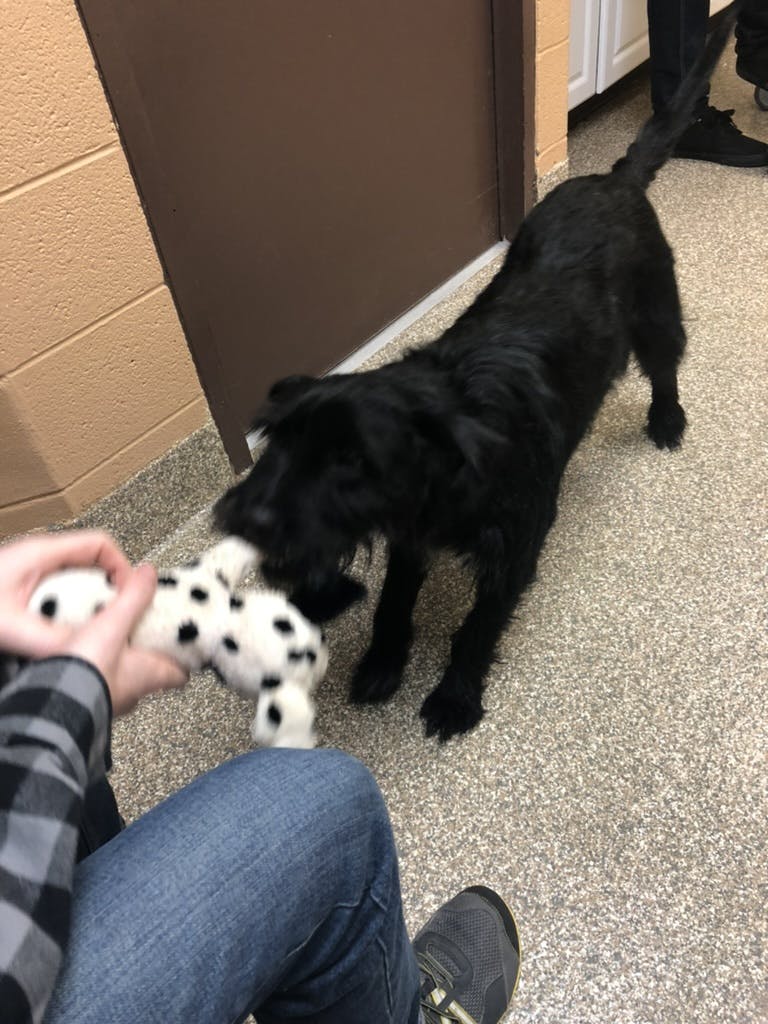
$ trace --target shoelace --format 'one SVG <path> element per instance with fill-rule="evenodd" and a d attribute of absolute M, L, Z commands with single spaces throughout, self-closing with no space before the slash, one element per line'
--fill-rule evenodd
<path fill-rule="evenodd" d="M 423 999 L 420 1003 L 424 1024 L 461 1024 L 460 1019 L 449 1011 L 437 1011 L 433 1004 L 426 1002 Z"/>
<path fill-rule="evenodd" d="M 735 109 L 720 110 L 710 105 L 702 115 L 700 119 L 703 123 L 708 123 L 714 126 L 716 125 L 728 133 L 741 136 L 743 133 L 735 124 L 732 118 L 735 113 Z"/>
<path fill-rule="evenodd" d="M 438 1010 L 429 996 L 436 989 L 446 993 L 450 987 L 447 983 L 449 979 L 444 970 L 435 959 L 427 954 L 422 954 L 419 958 L 419 967 L 422 974 L 426 975 L 426 979 L 422 985 L 420 1004 L 425 1024 L 463 1024 L 462 1019 L 449 1009 Z"/>

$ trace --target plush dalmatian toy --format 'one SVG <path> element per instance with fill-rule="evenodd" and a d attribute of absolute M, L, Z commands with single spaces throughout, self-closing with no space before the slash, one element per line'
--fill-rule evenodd
<path fill-rule="evenodd" d="M 302 616 L 279 592 L 237 589 L 239 585 L 258 560 L 255 548 L 236 538 L 227 538 L 187 565 L 158 572 L 158 587 L 152 603 L 131 638 L 135 645 L 169 655 L 190 672 L 210 667 L 224 684 L 257 702 L 251 733 L 254 743 L 271 746 L 311 747 L 315 745 L 313 691 L 327 670 L 327 647 L 322 632 Z M 112 600 L 116 592 L 101 569 L 70 569 L 48 576 L 36 589 L 29 602 L 30 609 L 65 625 L 80 626 Z"/>

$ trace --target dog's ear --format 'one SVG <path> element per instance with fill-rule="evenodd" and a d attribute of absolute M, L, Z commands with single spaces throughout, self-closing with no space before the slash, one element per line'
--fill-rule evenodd
<path fill-rule="evenodd" d="M 328 578 L 323 584 L 314 587 L 304 583 L 290 595 L 290 600 L 309 621 L 316 624 L 325 623 L 339 616 L 350 606 L 366 597 L 368 588 L 352 577 L 344 573 L 340 573 Z"/>
<path fill-rule="evenodd" d="M 293 375 L 281 379 L 273 383 L 268 393 L 266 401 L 256 413 L 251 421 L 250 426 L 251 431 L 263 431 L 268 432 L 273 424 L 274 413 L 283 405 L 305 393 L 315 381 L 313 377 L 302 375 Z"/>
<path fill-rule="evenodd" d="M 314 377 L 303 375 L 292 375 L 281 379 L 273 383 L 268 393 L 268 400 L 273 403 L 281 403 L 298 397 L 307 391 L 310 386 L 316 381 Z"/>
<path fill-rule="evenodd" d="M 504 443 L 504 438 L 489 427 L 472 417 L 458 413 L 444 415 L 431 411 L 417 413 L 414 419 L 419 432 L 432 443 L 444 449 L 453 451 L 476 472 L 482 473 L 487 458 Z"/>
<path fill-rule="evenodd" d="M 309 413 L 312 432 L 316 442 L 326 448 L 346 452 L 355 449 L 358 445 L 358 426 L 353 404 L 338 395 L 317 404 Z"/>

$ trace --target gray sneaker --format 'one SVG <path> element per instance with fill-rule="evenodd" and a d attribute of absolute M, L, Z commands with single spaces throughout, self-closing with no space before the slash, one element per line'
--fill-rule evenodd
<path fill-rule="evenodd" d="M 520 946 L 517 929 L 512 913 L 498 894 L 485 886 L 473 886 L 464 890 L 441 907 L 415 937 L 413 944 L 421 974 L 421 1009 L 425 1024 L 498 1024 L 508 1007 L 517 985 L 520 971 Z"/>

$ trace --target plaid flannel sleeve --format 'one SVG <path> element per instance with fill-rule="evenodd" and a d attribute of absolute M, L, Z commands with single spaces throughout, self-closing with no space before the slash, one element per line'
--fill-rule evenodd
<path fill-rule="evenodd" d="M 95 668 L 80 659 L 60 657 L 32 663 L 0 691 L 0 1005 L 3 1024 L 41 1021 L 60 967 L 69 929 L 71 894 L 78 839 L 78 825 L 86 786 L 104 772 L 104 755 L 110 728 L 111 707 L 105 682 Z"/>

